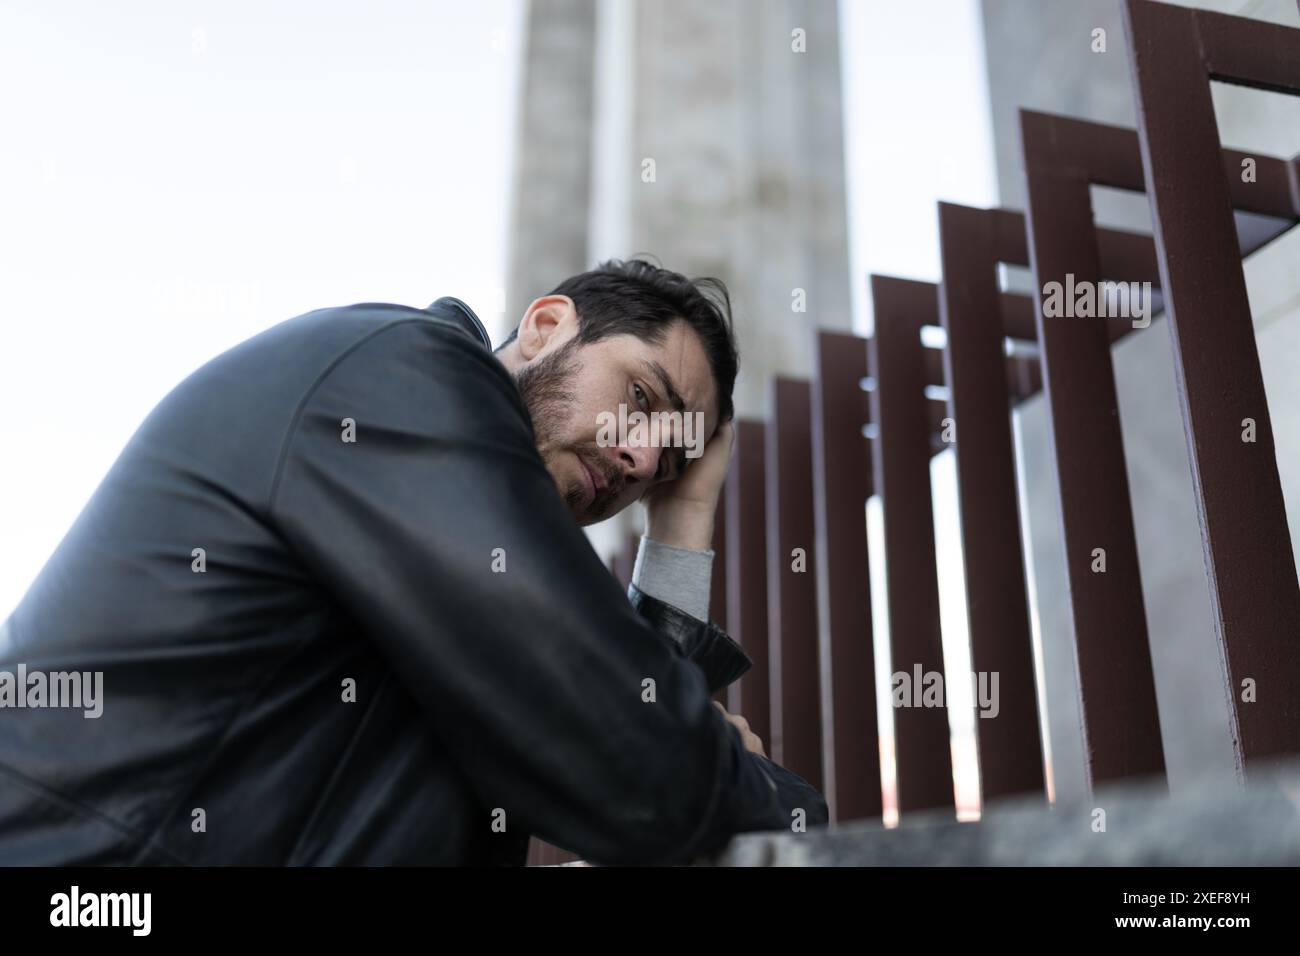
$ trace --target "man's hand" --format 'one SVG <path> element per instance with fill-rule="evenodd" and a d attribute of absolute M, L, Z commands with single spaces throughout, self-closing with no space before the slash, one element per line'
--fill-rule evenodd
<path fill-rule="evenodd" d="M 649 491 L 642 499 L 646 509 L 646 536 L 662 544 L 693 550 L 704 550 L 711 547 L 716 509 L 732 454 L 734 439 L 734 426 L 730 421 L 720 424 L 699 459 L 692 463 L 682 476 Z"/>
<path fill-rule="evenodd" d="M 746 719 L 742 716 L 730 714 L 719 702 L 713 701 L 714 706 L 718 708 L 728 721 L 740 730 L 745 747 L 750 752 L 766 757 L 761 739 L 751 731 Z"/>

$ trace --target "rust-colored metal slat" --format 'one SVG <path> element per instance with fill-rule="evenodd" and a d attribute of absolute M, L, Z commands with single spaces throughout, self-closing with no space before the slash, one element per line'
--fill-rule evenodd
<path fill-rule="evenodd" d="M 778 377 L 772 381 L 770 394 L 771 426 L 766 449 L 770 690 L 771 694 L 771 758 L 823 791 L 817 621 L 812 476 L 810 385 L 807 381 Z"/>
<path fill-rule="evenodd" d="M 726 505 L 725 496 L 720 496 L 715 513 L 714 530 L 711 545 L 714 554 L 710 583 L 709 616 L 711 621 L 724 631 L 728 630 L 727 623 L 726 590 Z"/>
<path fill-rule="evenodd" d="M 866 502 L 873 490 L 870 442 L 863 436 L 863 426 L 869 419 L 869 398 L 860 383 L 868 374 L 867 340 L 848 333 L 817 331 L 814 352 L 816 364 L 811 393 L 814 517 L 815 521 L 823 766 L 825 791 L 832 822 L 878 818 L 883 811 L 877 718 L 870 582 L 865 513 Z"/>
<path fill-rule="evenodd" d="M 1271 196 L 1274 202 L 1290 202 L 1292 214 L 1300 213 L 1300 184 L 1295 160 L 1279 171 L 1257 166 L 1257 183 L 1241 183 L 1239 174 L 1225 177 L 1209 83 L 1210 78 L 1300 95 L 1300 30 L 1198 10 L 1127 0 L 1123 8 L 1138 115 L 1142 160 L 1150 194 L 1159 264 L 1174 348 L 1176 373 L 1189 449 L 1215 617 L 1235 719 L 1234 751 L 1242 773 L 1261 760 L 1300 753 L 1300 591 L 1244 276 L 1233 239 L 1232 206 L 1250 198 Z M 1241 702 L 1243 680 L 1259 685 L 1255 701 Z M 1255 422 L 1254 443 L 1241 441 L 1245 419 Z"/>
<path fill-rule="evenodd" d="M 1047 799 L 1019 509 L 1004 346 L 1003 314 L 996 270 L 997 262 L 1027 259 L 1022 217 L 1009 224 L 997 212 L 939 203 L 939 229 L 942 261 L 941 318 L 947 337 L 945 356 L 951 413 L 956 425 L 955 453 L 958 476 L 959 517 L 963 546 L 968 620 L 973 670 L 998 675 L 999 709 L 995 718 L 975 718 L 983 800 L 1023 793 L 1040 793 Z"/>
<path fill-rule="evenodd" d="M 770 695 L 767 598 L 765 469 L 766 426 L 760 421 L 738 420 L 736 426 L 736 447 L 724 490 L 726 512 L 726 587 L 729 634 L 740 644 L 752 661 L 752 669 L 729 687 L 725 705 L 730 712 L 744 716 L 754 733 L 771 749 Z"/>
<path fill-rule="evenodd" d="M 938 706 L 914 706 L 931 674 L 944 675 L 930 473 L 930 432 L 925 399 L 925 350 L 919 337 L 922 324 L 938 325 L 937 288 L 932 284 L 872 275 L 871 289 L 876 327 L 871 350 L 871 370 L 877 386 L 872 396 L 872 417 L 879 431 L 874 445 L 875 489 L 881 499 L 884 519 L 886 587 L 890 629 L 891 673 L 905 673 L 912 687 L 903 706 L 893 708 L 898 807 L 901 814 L 919 810 L 955 808 L 946 693 Z"/>
<path fill-rule="evenodd" d="M 1041 298 L 1036 313 L 1051 436 L 1056 460 L 1084 723 L 1086 766 L 1090 784 L 1132 776 L 1164 775 L 1164 762 L 1149 641 L 1112 362 L 1104 319 L 1045 316 Z M 1091 167 L 1079 138 L 1049 125 L 1051 118 L 1021 110 L 1021 132 L 1028 201 L 1027 222 L 1035 288 L 1041 292 L 1048 283 L 1098 283 L 1102 277 L 1089 191 Z M 1111 165 L 1123 159 L 1106 154 Z"/>
<path fill-rule="evenodd" d="M 720 497 L 715 512 L 714 530 L 711 545 L 714 555 L 711 571 L 709 607 L 709 619 L 723 630 L 727 631 L 726 594 L 726 513 L 725 497 Z M 730 689 L 724 687 L 715 692 L 714 699 L 726 707 Z"/>

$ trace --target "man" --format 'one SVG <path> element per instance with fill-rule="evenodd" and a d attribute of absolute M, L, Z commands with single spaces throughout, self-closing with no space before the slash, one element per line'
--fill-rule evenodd
<path fill-rule="evenodd" d="M 444 297 L 425 310 L 376 303 L 321 310 L 284 322 L 214 359 L 170 393 L 141 426 L 0 634 L 0 672 L 26 673 L 26 700 L 0 710 L 0 863 L 196 863 L 200 864 L 523 863 L 530 833 L 598 863 L 681 863 L 720 848 L 734 832 L 826 822 L 825 802 L 808 784 L 766 760 L 753 737 L 708 698 L 750 665 L 738 647 L 704 617 L 712 518 L 730 452 L 731 392 L 737 368 L 725 290 L 635 261 L 606 263 L 533 302 L 509 341 L 494 355 L 481 324 L 464 303 Z M 624 596 L 579 529 L 641 499 L 647 502 L 647 535 L 634 584 Z M 624 403 L 641 410 L 702 415 L 703 456 L 679 442 L 601 441 L 597 418 Z M 103 691 L 97 714 L 48 697 L 74 675 Z"/>

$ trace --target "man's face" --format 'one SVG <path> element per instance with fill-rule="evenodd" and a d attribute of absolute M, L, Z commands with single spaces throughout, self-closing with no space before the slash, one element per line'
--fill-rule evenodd
<path fill-rule="evenodd" d="M 712 436 L 717 424 L 716 385 L 699 336 L 683 321 L 672 324 L 658 345 L 629 335 L 615 335 L 584 346 L 576 340 L 576 329 L 559 328 L 549 346 L 515 371 L 516 381 L 533 421 L 539 454 L 578 523 L 586 525 L 606 519 L 642 497 L 646 491 L 677 478 Z M 660 413 L 658 430 L 637 426 L 633 412 Z M 628 429 L 619 428 L 621 406 Z"/>

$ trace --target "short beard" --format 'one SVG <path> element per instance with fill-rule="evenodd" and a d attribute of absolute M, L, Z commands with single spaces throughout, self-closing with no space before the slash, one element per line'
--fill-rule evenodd
<path fill-rule="evenodd" d="M 565 448 L 563 431 L 577 398 L 571 384 L 577 364 L 578 342 L 574 339 L 538 362 L 523 367 L 514 375 L 517 387 L 532 422 L 536 447 L 545 465 L 549 456 Z M 568 447 L 595 473 L 599 473 L 605 485 L 588 507 L 583 505 L 588 492 L 585 483 L 580 481 L 561 491 L 570 512 L 584 525 L 605 519 L 624 488 L 622 476 L 611 468 L 594 439 Z"/>
<path fill-rule="evenodd" d="M 537 450 L 545 462 L 562 440 L 562 428 L 576 399 L 571 383 L 577 363 L 576 340 L 571 340 L 558 350 L 534 363 L 522 367 L 513 376 L 532 423 Z M 565 500 L 571 511 L 577 513 L 586 492 L 580 485 L 566 489 Z"/>

